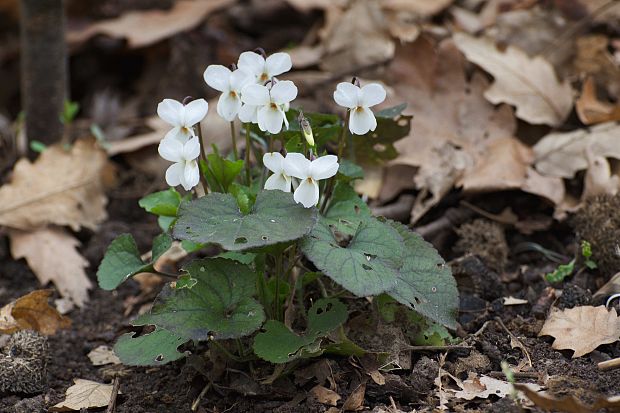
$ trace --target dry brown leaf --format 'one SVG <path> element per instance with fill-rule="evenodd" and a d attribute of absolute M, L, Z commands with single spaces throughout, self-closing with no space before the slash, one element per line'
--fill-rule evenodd
<path fill-rule="evenodd" d="M 615 309 L 607 310 L 605 306 L 582 306 L 564 310 L 558 310 L 554 307 L 538 336 L 548 335 L 556 338 L 551 347 L 560 350 L 567 349 L 574 350 L 573 359 L 589 353 L 601 345 L 615 342 L 620 339 L 620 320 L 617 315 Z"/>
<path fill-rule="evenodd" d="M 610 157 L 620 160 L 620 145 L 618 145 L 618 137 L 620 133 L 620 125 L 612 122 L 597 125 L 589 129 L 580 129 L 569 132 L 554 132 L 543 137 L 533 148 L 535 156 L 534 166 L 543 175 L 561 178 L 572 178 L 577 171 L 588 168 L 587 148 L 591 149 L 593 156 Z"/>
<path fill-rule="evenodd" d="M 88 299 L 88 290 L 92 289 L 92 284 L 87 275 L 84 268 L 88 266 L 88 261 L 82 257 L 76 248 L 80 245 L 79 241 L 65 230 L 61 228 L 47 228 L 29 232 L 10 230 L 9 235 L 11 246 L 11 253 L 14 259 L 24 258 L 43 286 L 52 281 L 61 295 L 70 298 L 77 306 L 82 307 Z"/>
<path fill-rule="evenodd" d="M 45 335 L 54 335 L 58 329 L 70 327 L 71 323 L 70 319 L 61 315 L 57 310 L 48 304 L 48 300 L 52 293 L 52 290 L 36 290 L 26 295 L 21 297 L 6 305 L 0 309 L 0 333 L 9 334 L 16 331 L 29 329 L 37 331 Z"/>
<path fill-rule="evenodd" d="M 321 68 L 326 71 L 334 73 L 346 73 L 358 71 L 362 68 L 387 61 L 394 56 L 395 46 L 393 41 L 388 33 L 388 29 L 384 14 L 378 2 L 374 0 L 355 0 L 347 10 L 342 13 L 336 10 L 330 9 L 335 15 L 326 24 L 324 39 L 325 54 L 320 63 Z"/>
<path fill-rule="evenodd" d="M 206 1 L 178 0 L 170 10 L 158 10 L 130 11 L 117 18 L 97 22 L 83 29 L 69 32 L 67 38 L 72 45 L 79 45 L 98 34 L 103 34 L 116 38 L 126 38 L 129 48 L 136 48 L 145 47 L 170 37 L 178 33 L 193 29 L 205 19 L 212 12 L 232 4 L 236 0 L 212 0 Z"/>
<path fill-rule="evenodd" d="M 578 75 L 588 75 L 593 76 L 597 84 L 605 87 L 610 96 L 617 99 L 620 98 L 620 66 L 608 49 L 610 41 L 606 36 L 599 34 L 585 36 L 578 38 L 576 43 L 577 49 L 577 55 L 573 62 L 574 68 Z"/>
<path fill-rule="evenodd" d="M 108 405 L 112 395 L 113 385 L 103 384 L 89 380 L 79 379 L 74 379 L 74 384 L 66 390 L 66 396 L 65 400 L 51 407 L 50 411 L 55 412 L 78 411 L 82 409 L 87 409 L 104 407 Z"/>
<path fill-rule="evenodd" d="M 90 351 L 87 356 L 91 361 L 94 366 L 100 366 L 110 364 L 121 364 L 121 361 L 109 346 L 101 345 L 96 348 Z"/>
<path fill-rule="evenodd" d="M 310 394 L 315 397 L 318 402 L 327 405 L 332 406 L 336 406 L 338 402 L 342 397 L 332 390 L 331 390 L 320 385 L 317 385 L 310 390 Z"/>
<path fill-rule="evenodd" d="M 612 121 L 620 120 L 620 105 L 616 105 L 599 100 L 596 93 L 596 86 L 592 76 L 586 79 L 583 85 L 581 94 L 575 103 L 577 113 L 580 120 L 587 125 Z"/>
<path fill-rule="evenodd" d="M 516 116 L 532 124 L 546 124 L 554 126 L 560 125 L 571 111 L 573 103 L 572 90 L 568 82 L 559 82 L 550 63 L 540 56 L 531 58 L 523 51 L 513 46 L 509 46 L 504 53 L 498 50 L 492 40 L 485 38 L 476 38 L 463 33 L 456 33 L 453 38 L 457 46 L 466 56 L 469 60 L 478 65 L 491 74 L 495 80 L 493 84 L 483 95 L 493 104 L 506 103 L 516 106 Z"/>
<path fill-rule="evenodd" d="M 511 393 L 512 387 L 510 383 L 487 376 L 482 376 L 478 378 L 475 373 L 471 373 L 469 378 L 461 382 L 456 382 L 462 390 L 456 391 L 451 391 L 454 397 L 459 399 L 470 400 L 477 398 L 487 398 L 492 395 L 498 396 L 500 399 Z"/>
<path fill-rule="evenodd" d="M 453 0 L 382 0 L 381 5 L 384 9 L 400 12 L 407 12 L 425 18 L 432 17 L 445 9 L 455 1 Z"/>
<path fill-rule="evenodd" d="M 362 382 L 361 384 L 357 386 L 345 401 L 342 408 L 343 411 L 356 411 L 361 410 L 365 407 L 363 405 L 365 396 L 366 386 L 366 382 Z"/>
<path fill-rule="evenodd" d="M 29 230 L 43 227 L 49 224 L 66 225 L 77 231 L 83 226 L 93 230 L 106 216 L 105 206 L 107 202 L 104 192 L 102 180 L 107 158 L 105 152 L 99 148 L 94 140 L 78 140 L 70 151 L 66 151 L 59 145 L 52 146 L 45 150 L 33 164 L 27 159 L 20 159 L 15 165 L 11 182 L 0 187 L 0 224 L 16 229 Z"/>
<path fill-rule="evenodd" d="M 555 411 L 569 413 L 595 413 L 603 409 L 609 409 L 608 411 L 612 411 L 616 412 L 620 410 L 620 396 L 616 396 L 608 398 L 597 398 L 593 404 L 589 405 L 584 404 L 573 396 L 569 396 L 559 399 L 547 394 L 546 392 L 541 392 L 531 384 L 522 384 L 516 383 L 514 387 L 525 394 L 535 405 L 547 411 Z"/>

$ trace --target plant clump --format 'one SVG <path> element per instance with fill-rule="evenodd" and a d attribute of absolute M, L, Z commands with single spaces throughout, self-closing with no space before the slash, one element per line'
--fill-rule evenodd
<path fill-rule="evenodd" d="M 620 215 L 614 212 L 620 210 L 620 195 L 601 195 L 592 198 L 576 213 L 572 220 L 575 231 L 578 237 L 591 243 L 592 258 L 598 265 L 602 274 L 609 276 L 614 274 L 620 270 Z"/>
<path fill-rule="evenodd" d="M 41 392 L 45 387 L 49 354 L 47 338 L 34 331 L 27 330 L 23 330 L 15 333 L 11 336 L 0 354 L 0 393 L 20 393 L 31 394 Z"/>
<path fill-rule="evenodd" d="M 476 219 L 461 226 L 455 230 L 459 238 L 455 246 L 455 251 L 464 254 L 472 254 L 477 255 L 482 258 L 485 263 L 497 271 L 501 271 L 506 264 L 508 255 L 508 248 L 504 233 L 504 229 L 500 224 L 484 219 Z"/>

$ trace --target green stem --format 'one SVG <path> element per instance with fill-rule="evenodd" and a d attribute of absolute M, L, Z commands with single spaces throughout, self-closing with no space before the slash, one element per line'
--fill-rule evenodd
<path fill-rule="evenodd" d="M 348 128 L 350 117 L 350 111 L 347 111 L 344 124 L 339 138 L 338 153 L 338 161 L 341 161 L 343 154 L 345 145 L 345 141 L 348 134 Z M 336 176 L 333 176 L 328 182 L 325 192 L 323 202 L 320 208 L 320 212 L 321 214 L 325 213 L 335 185 L 336 180 Z"/>
<path fill-rule="evenodd" d="M 235 161 L 238 160 L 238 152 L 236 138 L 236 134 L 234 121 L 230 121 L 230 127 L 232 142 L 232 147 L 234 159 Z"/>
<path fill-rule="evenodd" d="M 206 148 L 201 127 L 200 123 L 197 123 L 195 126 L 200 143 L 201 148 L 200 151 L 200 158 L 204 161 L 207 168 L 209 164 L 206 154 Z M 205 194 L 209 194 L 208 188 L 208 184 L 206 178 L 199 168 L 200 181 L 203 185 Z"/>
<path fill-rule="evenodd" d="M 246 143 L 245 154 L 246 184 L 251 187 L 251 178 L 250 155 L 251 148 L 250 129 L 250 122 L 245 123 L 245 135 Z"/>
<path fill-rule="evenodd" d="M 274 302 L 274 317 L 277 321 L 281 319 L 280 315 L 281 312 L 279 296 L 280 282 L 280 278 L 282 277 L 283 263 L 283 254 L 281 251 L 276 257 L 276 280 Z"/>

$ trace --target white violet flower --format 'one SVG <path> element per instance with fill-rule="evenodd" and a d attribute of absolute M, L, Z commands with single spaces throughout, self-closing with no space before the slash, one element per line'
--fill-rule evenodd
<path fill-rule="evenodd" d="M 376 129 L 377 123 L 374 113 L 368 108 L 370 107 L 379 104 L 385 100 L 386 96 L 386 91 L 380 84 L 374 83 L 366 85 L 361 88 L 348 82 L 343 82 L 338 84 L 333 96 L 337 104 L 346 108 L 350 109 L 349 128 L 352 134 L 363 135 Z"/>
<path fill-rule="evenodd" d="M 319 200 L 319 188 L 318 181 L 332 177 L 337 173 L 339 167 L 337 155 L 326 155 L 318 158 L 312 161 L 308 160 L 302 153 L 289 153 L 284 160 L 284 170 L 287 175 L 301 180 L 300 184 L 294 192 L 294 199 L 297 203 L 301 203 L 304 207 L 309 208 L 316 205 Z"/>
<path fill-rule="evenodd" d="M 265 153 L 263 157 L 263 163 L 266 168 L 274 173 L 265 181 L 264 189 L 269 190 L 280 190 L 286 192 L 291 192 L 291 177 L 286 174 L 284 170 L 284 157 L 278 152 L 272 152 L 270 153 Z"/>
<path fill-rule="evenodd" d="M 166 171 L 165 175 L 166 181 L 170 186 L 175 186 L 182 185 L 184 189 L 188 191 L 198 184 L 200 177 L 199 165 L 195 159 L 199 157 L 201 148 L 198 137 L 192 136 L 187 142 L 183 143 L 177 139 L 173 138 L 165 138 L 159 143 L 158 151 L 161 157 L 170 162 L 174 162 Z"/>
<path fill-rule="evenodd" d="M 292 81 L 285 80 L 276 82 L 270 89 L 265 86 L 252 84 L 245 87 L 242 93 L 242 100 L 245 105 L 241 110 L 240 118 L 245 118 L 248 113 L 256 112 L 256 120 L 261 131 L 267 131 L 273 134 L 279 133 L 282 129 L 283 122 L 288 130 L 288 121 L 285 115 L 285 110 L 292 100 L 296 98 L 298 90 Z M 247 105 L 255 106 L 255 108 L 250 107 L 245 109 Z"/>
<path fill-rule="evenodd" d="M 221 65 L 209 65 L 204 73 L 204 79 L 207 84 L 214 89 L 222 92 L 217 105 L 217 112 L 221 117 L 230 122 L 236 117 L 242 105 L 241 96 L 241 92 L 244 86 L 253 81 L 252 75 L 245 71 L 240 69 L 233 71 Z"/>
<path fill-rule="evenodd" d="M 173 126 L 173 129 L 168 132 L 164 139 L 170 138 L 174 138 L 183 143 L 187 142 L 193 135 L 192 127 L 204 119 L 208 111 L 208 103 L 203 99 L 194 100 L 186 105 L 172 99 L 165 99 L 158 104 L 157 111 L 158 116 L 166 122 Z"/>
<path fill-rule="evenodd" d="M 292 62 L 289 54 L 281 52 L 273 54 L 266 58 L 254 52 L 242 52 L 238 61 L 238 68 L 251 74 L 257 84 L 264 85 L 266 82 L 274 77 L 289 71 L 292 67 Z"/>

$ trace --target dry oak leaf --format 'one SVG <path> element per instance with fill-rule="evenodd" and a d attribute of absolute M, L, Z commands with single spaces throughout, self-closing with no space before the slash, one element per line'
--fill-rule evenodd
<path fill-rule="evenodd" d="M 110 364 L 121 364 L 121 361 L 109 346 L 101 345 L 96 348 L 90 351 L 87 356 L 91 361 L 94 366 L 100 366 Z"/>
<path fill-rule="evenodd" d="M 50 147 L 44 151 L 34 163 L 22 158 L 15 164 L 11 182 L 0 187 L 0 225 L 22 230 L 32 230 L 52 224 L 70 227 L 77 232 L 82 226 L 94 230 L 106 217 L 105 207 L 107 200 L 104 193 L 103 180 L 107 158 L 105 153 L 94 140 L 84 139 L 76 142 L 68 152 L 58 144 Z"/>
<path fill-rule="evenodd" d="M 531 58 L 523 51 L 513 46 L 509 46 L 504 53 L 497 49 L 493 41 L 487 38 L 476 38 L 463 33 L 456 33 L 453 37 L 456 45 L 470 61 L 478 65 L 493 76 L 495 81 L 491 87 L 485 91 L 484 95 L 492 104 L 507 103 L 516 107 L 516 116 L 532 124 L 547 124 L 553 126 L 558 126 L 564 121 L 572 109 L 573 101 L 572 90 L 568 82 L 559 82 L 557 78 L 552 65 L 541 56 Z"/>
<path fill-rule="evenodd" d="M 601 345 L 615 342 L 620 339 L 620 319 L 613 308 L 609 311 L 603 306 L 582 306 L 564 310 L 553 308 L 538 336 L 548 335 L 555 338 L 551 348 L 558 350 L 569 349 L 574 351 L 572 358 L 580 357 L 591 352 Z"/>
<path fill-rule="evenodd" d="M 620 159 L 620 145 L 618 145 L 618 137 L 620 133 L 620 125 L 614 122 L 608 122 L 586 129 L 580 129 L 569 132 L 556 132 L 545 135 L 533 148 L 535 157 L 534 166 L 543 175 L 562 178 L 572 178 L 576 172 L 588 168 L 588 150 L 592 151 L 590 156 Z"/>
<path fill-rule="evenodd" d="M 487 376 L 476 377 L 475 373 L 471 373 L 469 378 L 461 382 L 457 382 L 461 390 L 457 391 L 453 391 L 453 396 L 459 399 L 470 400 L 477 398 L 487 398 L 492 395 L 502 398 L 509 394 L 512 390 L 512 386 L 510 383 Z"/>
<path fill-rule="evenodd" d="M 80 245 L 79 241 L 65 230 L 61 228 L 51 227 L 28 232 L 13 230 L 9 232 L 12 256 L 16 259 L 24 258 L 43 286 L 49 282 L 53 282 L 60 294 L 64 297 L 69 297 L 77 306 L 82 307 L 88 299 L 88 292 L 93 286 L 85 271 L 88 261 L 82 257 L 76 248 Z"/>
<path fill-rule="evenodd" d="M 74 379 L 75 384 L 69 387 L 66 391 L 66 396 L 65 400 L 51 407 L 49 411 L 54 412 L 79 411 L 82 409 L 87 409 L 104 407 L 108 405 L 112 395 L 113 385 L 103 384 L 89 380 L 79 379 Z"/>
<path fill-rule="evenodd" d="M 11 302 L 0 309 L 0 333 L 9 334 L 21 330 L 34 330 L 45 335 L 54 335 L 58 329 L 69 328 L 71 324 L 71 320 L 63 316 L 54 308 L 48 304 L 48 300 L 52 293 L 52 290 L 36 290 Z"/>
<path fill-rule="evenodd" d="M 609 412 L 616 412 L 620 411 L 620 396 L 616 396 L 607 398 L 597 398 L 594 403 L 590 405 L 586 405 L 573 396 L 569 396 L 561 398 L 556 398 L 544 392 L 539 392 L 535 385 L 531 384 L 522 384 L 516 383 L 514 387 L 525 394 L 536 406 L 548 411 L 555 411 L 569 413 L 594 413 L 598 412 L 602 409 L 608 409 Z"/>
<path fill-rule="evenodd" d="M 198 1 L 192 0 L 178 0 L 170 10 L 160 10 L 130 11 L 117 18 L 110 19 L 97 22 L 83 29 L 69 32 L 67 38 L 70 44 L 77 45 L 81 44 L 97 34 L 103 34 L 116 38 L 126 38 L 129 48 L 138 48 L 148 46 L 173 36 L 178 33 L 193 29 L 197 26 L 212 12 L 232 4 L 236 0 L 202 0 Z"/>
<path fill-rule="evenodd" d="M 342 397 L 332 390 L 320 385 L 317 385 L 311 389 L 310 393 L 319 403 L 331 406 L 336 406 L 338 402 Z"/>
<path fill-rule="evenodd" d="M 584 124 L 588 125 L 612 121 L 620 120 L 620 105 L 610 103 L 599 100 L 596 93 L 596 85 L 592 77 L 588 77 L 583 85 L 581 95 L 577 100 L 575 105 L 577 114 L 579 118 Z"/>

